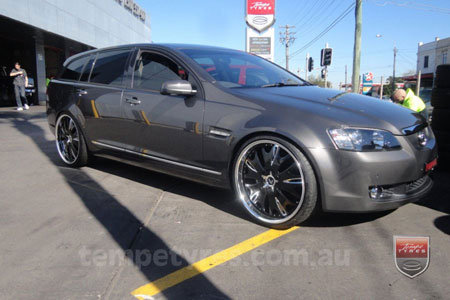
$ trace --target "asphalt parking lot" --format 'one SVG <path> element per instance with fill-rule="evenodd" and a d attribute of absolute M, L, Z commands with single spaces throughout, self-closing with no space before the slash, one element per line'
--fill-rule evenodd
<path fill-rule="evenodd" d="M 97 159 L 88 167 L 76 169 L 65 168 L 58 158 L 52 134 L 49 130 L 43 106 L 24 112 L 17 112 L 8 107 L 0 110 L 0 299 L 277 299 L 331 299 L 354 298 L 388 299 L 445 299 L 450 293 L 450 173 L 435 172 L 435 188 L 430 195 L 419 203 L 407 205 L 394 211 L 372 214 L 324 214 L 299 227 L 287 232 L 273 231 L 250 222 L 233 200 L 233 193 L 208 187 L 104 159 Z M 396 270 L 393 255 L 393 235 L 430 236 L 430 263 L 427 271 L 412 280 Z"/>

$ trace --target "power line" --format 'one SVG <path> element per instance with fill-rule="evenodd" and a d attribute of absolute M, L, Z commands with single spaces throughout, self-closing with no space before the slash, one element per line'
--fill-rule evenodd
<path fill-rule="evenodd" d="M 355 6 L 355 3 L 353 3 L 340 15 L 328 26 L 318 35 L 309 42 L 299 49 L 293 53 L 292 52 L 291 58 L 299 54 L 305 50 L 316 42 L 333 28 L 348 15 L 352 11 Z"/>
<path fill-rule="evenodd" d="M 379 1 L 373 0 L 371 1 L 376 5 L 381 6 L 385 6 L 389 4 L 390 4 L 401 7 L 405 7 L 420 10 L 445 14 L 450 14 L 450 9 L 441 7 L 434 6 L 427 4 L 420 3 L 413 1 L 405 1 L 401 2 L 392 0 L 388 1 L 384 1 L 384 3 L 382 4 L 376 3 Z"/>

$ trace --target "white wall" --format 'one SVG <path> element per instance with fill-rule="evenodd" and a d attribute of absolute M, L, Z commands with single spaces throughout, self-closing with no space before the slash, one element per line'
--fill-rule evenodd
<path fill-rule="evenodd" d="M 437 66 L 443 63 L 443 53 L 447 53 L 447 64 L 450 63 L 450 38 L 440 40 L 421 45 L 418 48 L 418 61 L 417 70 L 421 70 L 422 74 L 431 73 L 435 73 Z M 429 63 L 428 68 L 424 68 L 424 57 L 428 55 L 429 57 Z"/>
<path fill-rule="evenodd" d="M 147 11 L 145 23 L 114 0 L 5 0 L 1 0 L 0 11 L 0 15 L 15 19 L 19 21 L 91 46 L 96 48 L 133 43 L 146 43 L 151 42 L 150 16 Z"/>

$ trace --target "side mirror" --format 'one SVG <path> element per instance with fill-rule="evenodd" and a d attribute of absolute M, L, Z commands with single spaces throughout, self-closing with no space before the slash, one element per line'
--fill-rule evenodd
<path fill-rule="evenodd" d="M 171 81 L 167 81 L 162 84 L 161 88 L 160 93 L 164 95 L 180 95 L 191 96 L 196 94 L 198 90 L 194 90 L 189 82 L 185 80 L 173 80 Z"/>

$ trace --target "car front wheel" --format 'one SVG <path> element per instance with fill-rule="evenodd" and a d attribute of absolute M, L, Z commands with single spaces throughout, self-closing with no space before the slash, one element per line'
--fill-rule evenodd
<path fill-rule="evenodd" d="M 233 175 L 233 181 L 238 200 L 252 218 L 263 225 L 274 228 L 283 229 L 296 225 L 308 219 L 316 207 L 317 199 L 317 186 L 315 174 L 309 161 L 299 149 L 290 143 L 280 138 L 271 136 L 262 136 L 251 139 L 244 144 L 239 151 L 234 164 Z"/>

